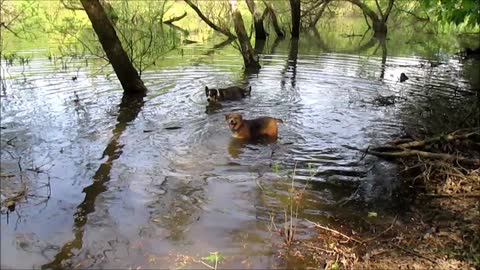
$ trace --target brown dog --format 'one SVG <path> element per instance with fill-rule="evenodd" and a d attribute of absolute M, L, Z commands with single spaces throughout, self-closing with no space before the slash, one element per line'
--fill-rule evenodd
<path fill-rule="evenodd" d="M 207 98 L 208 103 L 215 103 L 220 101 L 231 100 L 239 100 L 246 97 L 248 95 L 250 95 L 251 91 L 251 87 L 247 88 L 249 89 L 244 89 L 240 87 L 236 86 L 234 86 L 226 88 L 219 88 L 215 89 L 213 88 L 209 89 L 206 85 L 205 89 L 205 93 Z"/>
<path fill-rule="evenodd" d="M 235 113 L 230 113 L 225 115 L 225 118 L 228 125 L 233 134 L 234 138 L 250 140 L 251 139 L 267 138 L 272 139 L 276 139 L 278 135 L 278 129 L 277 122 L 283 123 L 283 120 L 270 117 L 260 117 L 255 119 L 249 120 L 244 120 L 241 114 Z"/>

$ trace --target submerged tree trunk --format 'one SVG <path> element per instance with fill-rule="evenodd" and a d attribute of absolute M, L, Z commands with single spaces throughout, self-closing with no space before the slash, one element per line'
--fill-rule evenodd
<path fill-rule="evenodd" d="M 100 3 L 98 0 L 80 0 L 91 22 L 94 29 L 105 52 L 123 88 L 126 93 L 145 92 L 147 90 L 137 71 L 134 67 L 128 56 L 124 50 L 120 41 L 111 22 Z"/>
<path fill-rule="evenodd" d="M 291 9 L 292 29 L 292 38 L 299 38 L 300 29 L 301 9 L 301 5 L 300 0 L 289 0 Z"/>
<path fill-rule="evenodd" d="M 250 41 L 246 32 L 244 24 L 243 19 L 237 7 L 236 0 L 230 0 L 230 4 L 232 11 L 233 18 L 235 31 L 239 40 L 241 53 L 243 57 L 244 61 L 245 68 L 251 70 L 259 70 L 260 66 L 258 59 L 258 57 L 252 47 Z"/>
<path fill-rule="evenodd" d="M 253 0 L 246 0 L 247 5 L 253 17 L 254 21 L 255 35 L 255 39 L 258 40 L 265 40 L 267 36 L 267 34 L 265 30 L 264 25 L 263 17 L 258 10 L 256 10 L 255 4 Z"/>

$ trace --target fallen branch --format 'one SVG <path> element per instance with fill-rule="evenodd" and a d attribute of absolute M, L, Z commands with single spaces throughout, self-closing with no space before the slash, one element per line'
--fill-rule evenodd
<path fill-rule="evenodd" d="M 456 155 L 441 153 L 436 153 L 417 150 L 386 146 L 388 147 L 377 147 L 372 150 L 370 148 L 362 149 L 355 147 L 347 145 L 342 145 L 346 148 L 363 152 L 363 153 L 385 158 L 399 158 L 410 157 L 414 156 L 421 157 L 428 159 L 437 159 L 447 161 L 454 161 L 468 165 L 475 166 L 480 166 L 480 159 L 471 159 Z M 394 151 L 399 150 L 401 151 Z"/>
<path fill-rule="evenodd" d="M 450 134 L 443 136 L 439 136 L 420 141 L 415 141 L 398 144 L 397 143 L 397 147 L 403 148 L 422 147 L 430 143 L 439 141 L 448 142 L 456 140 L 462 140 L 467 139 L 475 135 L 480 135 L 480 133 L 476 132 L 470 132 L 470 133 L 458 135 Z"/>
<path fill-rule="evenodd" d="M 435 153 L 417 150 L 403 149 L 402 151 L 394 152 L 382 152 L 374 150 L 368 150 L 366 154 L 371 154 L 380 157 L 394 158 L 398 158 L 416 156 L 425 158 L 430 159 L 436 159 L 448 161 L 456 161 L 468 165 L 476 166 L 480 166 L 480 159 L 469 159 L 458 155 L 454 155 L 442 153 Z"/>

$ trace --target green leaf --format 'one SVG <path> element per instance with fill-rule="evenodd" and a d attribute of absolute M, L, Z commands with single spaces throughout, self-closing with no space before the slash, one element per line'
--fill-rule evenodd
<path fill-rule="evenodd" d="M 221 261 L 224 257 L 223 255 L 218 252 L 211 252 L 209 256 L 206 257 L 202 257 L 202 260 L 205 260 L 211 263 L 213 263 Z"/>

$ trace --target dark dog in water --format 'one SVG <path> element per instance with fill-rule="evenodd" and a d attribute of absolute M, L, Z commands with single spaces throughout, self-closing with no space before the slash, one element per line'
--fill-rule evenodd
<path fill-rule="evenodd" d="M 216 103 L 221 101 L 232 100 L 239 100 L 246 97 L 250 95 L 251 91 L 251 86 L 247 89 L 242 88 L 237 86 L 234 86 L 226 88 L 211 88 L 209 89 L 206 85 L 205 89 L 205 93 L 207 98 L 208 103 Z"/>
<path fill-rule="evenodd" d="M 282 120 L 270 117 L 261 117 L 249 120 L 244 120 L 241 114 L 235 113 L 230 113 L 225 115 L 225 119 L 229 127 L 233 134 L 234 138 L 249 140 L 254 140 L 263 138 L 270 139 L 277 139 L 278 133 L 278 123 L 282 123 Z"/>

